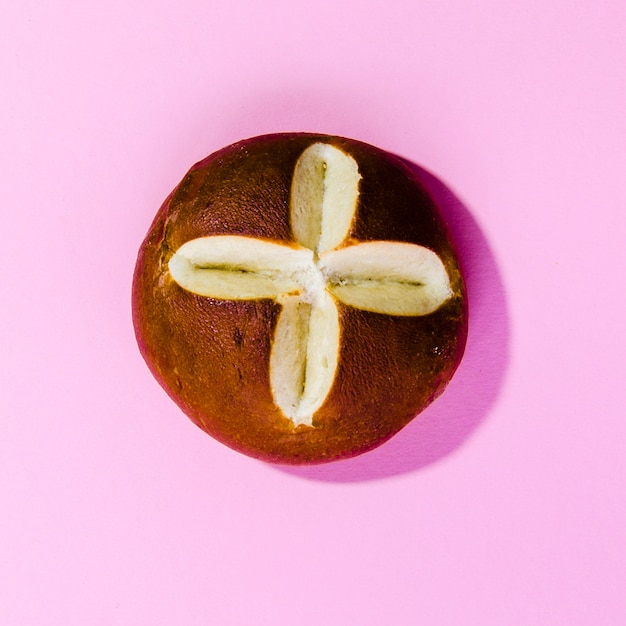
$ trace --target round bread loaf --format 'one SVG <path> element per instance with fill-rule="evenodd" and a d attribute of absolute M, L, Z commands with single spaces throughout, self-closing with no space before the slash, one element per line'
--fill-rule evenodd
<path fill-rule="evenodd" d="M 362 142 L 331 136 L 298 133 L 268 135 L 242 141 L 223 149 L 193 166 L 159 211 L 139 252 L 132 291 L 133 319 L 140 351 L 157 380 L 187 415 L 202 429 L 231 448 L 266 461 L 285 464 L 319 463 L 354 456 L 377 446 L 400 430 L 443 391 L 462 358 L 467 332 L 467 310 L 463 280 L 446 227 L 435 203 L 402 160 Z"/>

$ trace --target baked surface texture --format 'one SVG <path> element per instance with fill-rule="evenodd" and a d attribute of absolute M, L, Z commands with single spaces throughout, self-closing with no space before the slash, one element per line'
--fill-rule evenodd
<path fill-rule="evenodd" d="M 233 449 L 269 462 L 284 464 L 320 463 L 350 457 L 373 448 L 390 438 L 442 393 L 462 358 L 467 332 L 467 310 L 464 284 L 447 228 L 434 202 L 401 159 L 358 141 L 331 136 L 308 134 L 275 134 L 245 140 L 223 149 L 194 165 L 161 207 L 139 251 L 132 288 L 133 320 L 139 348 L 154 376 L 180 408 L 202 429 Z M 428 248 L 438 255 L 448 275 L 451 294 L 435 311 L 424 315 L 391 315 L 367 311 L 336 301 L 340 328 L 337 368 L 329 392 L 312 417 L 312 424 L 294 424 L 275 403 L 270 382 L 270 357 L 282 304 L 274 299 L 227 300 L 199 295 L 181 287 L 172 277 L 167 264 L 180 247 L 194 239 L 219 235 L 238 235 L 298 247 L 290 221 L 290 197 L 294 169 L 302 153 L 314 143 L 330 144 L 355 159 L 360 175 L 356 210 L 347 235 L 337 249 L 372 241 L 404 242 Z"/>

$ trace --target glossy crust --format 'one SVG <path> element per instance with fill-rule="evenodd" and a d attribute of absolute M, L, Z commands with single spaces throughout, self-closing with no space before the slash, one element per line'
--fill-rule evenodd
<path fill-rule="evenodd" d="M 161 207 L 139 252 L 133 284 L 133 317 L 139 348 L 152 372 L 170 396 L 195 423 L 218 440 L 239 451 L 265 461 L 288 464 L 317 463 L 353 456 L 379 445 L 401 429 L 443 391 L 461 360 L 467 335 L 467 309 L 462 278 L 446 228 L 435 204 L 401 160 L 367 144 L 342 138 L 308 134 L 283 134 L 258 137 L 229 146 L 196 164 Z M 248 235 L 283 242 L 293 242 L 289 221 L 290 186 L 296 160 L 315 140 L 330 143 L 353 156 L 362 175 L 359 202 L 349 238 L 356 241 L 379 240 L 405 241 L 429 247 L 440 256 L 449 274 L 454 295 L 432 314 L 420 317 L 399 317 L 366 312 L 339 304 L 342 333 L 338 372 L 328 398 L 314 416 L 314 427 L 294 426 L 273 403 L 269 381 L 270 347 L 280 307 L 274 301 L 222 301 L 195 295 L 181 288 L 169 275 L 166 263 L 183 243 L 201 236 L 224 234 Z"/>

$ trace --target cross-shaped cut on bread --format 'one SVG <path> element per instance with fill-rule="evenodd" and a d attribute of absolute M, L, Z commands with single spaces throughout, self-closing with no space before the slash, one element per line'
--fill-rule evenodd
<path fill-rule="evenodd" d="M 322 406 L 332 387 L 340 357 L 341 324 L 336 302 L 352 307 L 385 315 L 422 316 L 435 312 L 452 294 L 449 277 L 439 255 L 424 246 L 398 241 L 348 242 L 348 235 L 358 206 L 361 175 L 356 161 L 348 154 L 329 144 L 317 142 L 305 150 L 297 161 L 293 175 L 290 198 L 290 224 L 294 239 L 293 244 L 237 235 L 216 235 L 192 239 L 178 248 L 168 264 L 170 275 L 182 288 L 205 297 L 227 300 L 271 299 L 282 305 L 274 335 L 270 359 L 270 380 L 274 402 L 295 425 L 312 426 L 314 413 Z"/>

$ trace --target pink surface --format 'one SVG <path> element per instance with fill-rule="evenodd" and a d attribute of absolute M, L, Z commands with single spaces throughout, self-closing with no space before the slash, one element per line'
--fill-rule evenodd
<path fill-rule="evenodd" d="M 3 215 L 0 398 L 0 623 L 7 626 L 328 624 L 393 625 L 626 624 L 626 447 L 624 242 L 626 235 L 626 6 L 622 1 L 430 2 L 166 2 L 25 2 L 0 6 L 2 89 L 0 124 Z M 161 202 L 194 161 L 239 138 L 287 129 L 335 133 L 373 143 L 424 167 L 423 177 L 441 199 L 458 235 L 470 287 L 472 323 L 466 358 L 445 395 L 388 445 L 358 459 L 320 468 L 282 469 L 260 464 L 217 444 L 188 421 L 157 386 L 137 352 L 130 317 L 130 284 L 137 248 Z"/>

